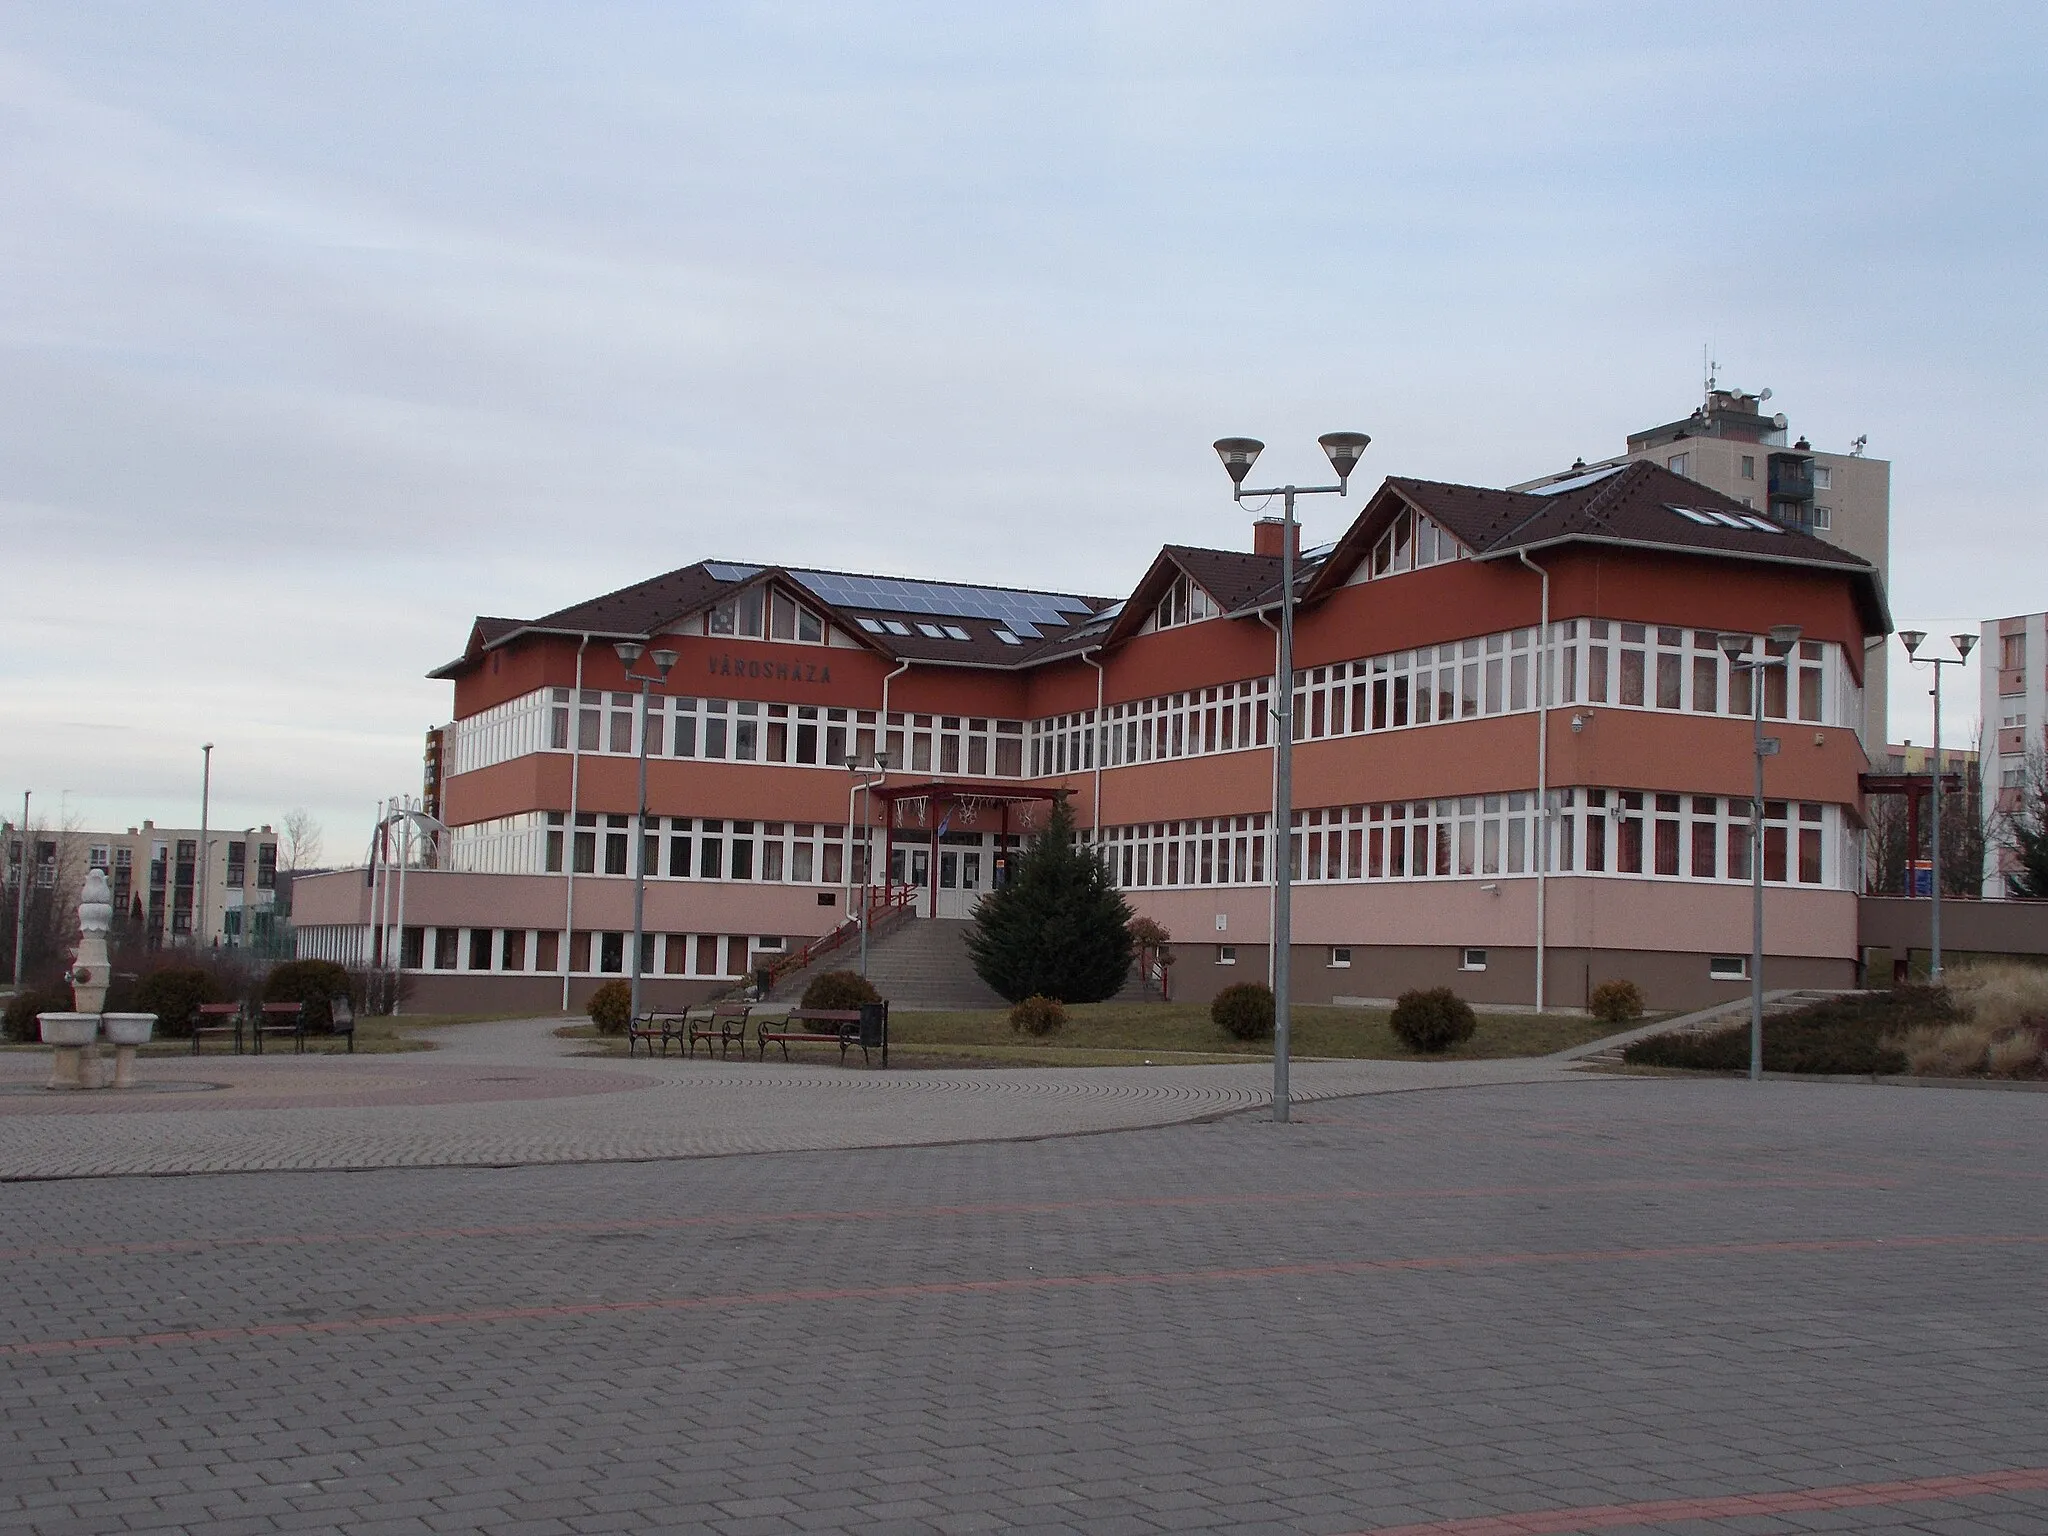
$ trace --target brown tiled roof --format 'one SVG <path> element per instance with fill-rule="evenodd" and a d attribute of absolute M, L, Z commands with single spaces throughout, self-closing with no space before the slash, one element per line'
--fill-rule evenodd
<path fill-rule="evenodd" d="M 530 623 L 536 629 L 644 637 L 678 617 L 708 603 L 727 585 L 710 574 L 702 561 L 555 611 Z"/>
<path fill-rule="evenodd" d="M 1389 478 L 1341 540 L 1311 587 L 1312 598 L 1342 583 L 1366 556 L 1390 519 L 1406 504 L 1427 513 L 1460 540 L 1475 558 L 1488 559 L 1559 543 L 1607 542 L 1715 557 L 1745 558 L 1836 569 L 1858 578 L 1859 596 L 1874 634 L 1890 628 L 1877 570 L 1859 556 L 1805 532 L 1779 525 L 1724 495 L 1654 464 L 1637 462 L 1583 486 L 1548 495 L 1403 478 Z"/>

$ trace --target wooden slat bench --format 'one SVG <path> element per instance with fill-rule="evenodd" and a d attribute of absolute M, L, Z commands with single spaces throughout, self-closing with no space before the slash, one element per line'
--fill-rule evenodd
<path fill-rule="evenodd" d="M 194 1055 L 201 1054 L 202 1040 L 212 1037 L 232 1038 L 234 1053 L 241 1054 L 243 1049 L 244 1008 L 240 1003 L 199 1004 L 196 1012 L 192 1036 L 192 1050 Z"/>
<path fill-rule="evenodd" d="M 788 1048 L 791 1043 L 837 1044 L 839 1051 L 842 1066 L 850 1048 L 862 1048 L 864 1063 L 868 1061 L 868 1050 L 861 1042 L 860 1027 L 861 1013 L 856 1009 L 796 1009 L 791 1010 L 778 1028 L 770 1027 L 775 1022 L 764 1018 L 756 1030 L 761 1059 L 765 1060 L 765 1049 L 770 1042 L 781 1045 L 785 1061 L 790 1059 Z"/>
<path fill-rule="evenodd" d="M 687 1020 L 686 1054 L 693 1056 L 696 1043 L 704 1041 L 709 1055 L 713 1043 L 717 1042 L 722 1060 L 732 1044 L 738 1043 L 744 1060 L 746 1028 L 752 1005 L 743 1003 L 718 1003 L 705 1010 L 694 1010 Z"/>
<path fill-rule="evenodd" d="M 661 1054 L 665 1056 L 670 1040 L 682 1040 L 682 1028 L 687 1018 L 687 1013 L 649 1011 L 630 1021 L 628 1027 L 629 1056 L 633 1055 L 637 1043 L 645 1042 L 650 1055 L 654 1054 L 656 1041 L 660 1044 Z"/>
<path fill-rule="evenodd" d="M 255 1054 L 263 1054 L 263 1042 L 266 1035 L 289 1035 L 294 1039 L 296 1052 L 304 1053 L 304 1004 L 296 1002 L 266 1002 L 261 1005 L 253 1027 Z"/>

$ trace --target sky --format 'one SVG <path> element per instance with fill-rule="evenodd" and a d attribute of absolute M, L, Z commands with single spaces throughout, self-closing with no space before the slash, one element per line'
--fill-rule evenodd
<path fill-rule="evenodd" d="M 1208 444 L 1223 434 L 1262 437 L 1276 478 L 1320 474 L 1319 431 L 1371 432 L 1361 487 L 1391 473 L 1500 485 L 1620 451 L 1627 431 L 1684 416 L 1700 399 L 1704 347 L 1728 384 L 1761 389 L 1822 450 L 1862 435 L 1893 467 L 1891 602 L 1897 623 L 1939 635 L 2048 605 L 2036 425 L 2043 416 L 2047 9 L 2034 5 L 1817 4 L 1713 13 L 1667 4 L 540 4 L 12 4 L 0 14 L 0 805 L 95 826 L 197 822 L 202 742 L 214 742 L 211 822 L 240 828 L 311 809 L 332 863 L 357 857 L 379 797 L 418 790 L 422 733 L 450 714 L 449 688 L 422 675 L 461 651 L 473 615 L 531 616 L 710 555 L 1106 593 L 1127 591 L 1163 541 L 1243 547 L 1249 535 Z M 1892 738 L 1928 739 L 1927 670 L 1894 666 Z M 1978 715 L 1975 667 L 1945 679 L 1944 738 L 1967 738 Z M 1313 543 L 1349 515 L 1332 500 L 1304 506 Z"/>

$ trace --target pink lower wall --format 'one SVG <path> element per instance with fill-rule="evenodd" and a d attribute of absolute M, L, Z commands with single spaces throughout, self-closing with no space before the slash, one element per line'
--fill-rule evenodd
<path fill-rule="evenodd" d="M 1375 884 L 1304 884 L 1293 888 L 1293 940 L 1297 945 L 1532 946 L 1535 938 L 1536 882 L 1526 878 L 1500 880 L 1492 893 L 1483 881 L 1458 880 Z M 1746 954 L 1751 944 L 1751 888 L 1707 883 L 1561 876 L 1548 881 L 1546 942 L 1553 947 Z M 1178 942 L 1264 944 L 1270 940 L 1270 891 L 1262 887 L 1127 892 L 1134 908 L 1162 923 Z M 1851 960 L 1857 955 L 1857 898 L 1849 892 L 1767 888 L 1765 896 L 1765 929 L 1772 954 Z"/>

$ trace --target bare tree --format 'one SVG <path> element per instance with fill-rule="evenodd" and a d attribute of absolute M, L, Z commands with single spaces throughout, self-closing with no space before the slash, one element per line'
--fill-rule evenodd
<path fill-rule="evenodd" d="M 2038 744 L 2029 748 L 2020 768 L 2013 773 L 2018 782 L 2002 785 L 2002 798 L 2010 803 L 2002 804 L 1992 817 L 1991 838 L 2001 855 L 2007 892 L 2012 896 L 2039 899 L 2048 898 L 2048 756 Z"/>
<path fill-rule="evenodd" d="M 284 845 L 282 851 L 284 865 L 287 871 L 294 873 L 318 864 L 323 846 L 323 827 L 305 807 L 295 807 L 283 819 Z"/>
<path fill-rule="evenodd" d="M 22 859 L 5 865 L 4 922 L 0 926 L 0 973 L 15 974 L 16 905 L 26 881 L 26 912 L 21 937 L 20 976 L 26 985 L 49 983 L 66 969 L 76 932 L 76 907 L 87 855 L 86 842 L 74 814 L 53 831 L 45 821 L 32 817 L 25 830 L 7 824 L 6 841 L 22 840 Z"/>

